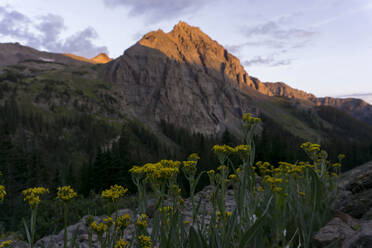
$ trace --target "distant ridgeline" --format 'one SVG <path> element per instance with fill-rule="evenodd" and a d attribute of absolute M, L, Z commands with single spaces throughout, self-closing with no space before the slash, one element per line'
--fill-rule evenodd
<path fill-rule="evenodd" d="M 237 145 L 241 142 L 241 118 L 243 113 L 250 112 L 262 118 L 257 139 L 256 161 L 261 160 L 275 164 L 280 161 L 294 162 L 305 157 L 298 146 L 305 141 L 320 143 L 334 161 L 338 153 L 346 153 L 345 170 L 372 159 L 372 106 L 360 100 L 352 99 L 318 98 L 310 94 L 294 89 L 283 83 L 263 83 L 247 74 L 237 58 L 198 29 L 181 22 L 168 34 L 161 31 L 150 32 L 121 56 L 112 61 L 102 55 L 96 64 L 74 56 L 42 52 L 16 44 L 0 44 L 0 81 L 0 171 L 4 172 L 0 180 L 7 186 L 9 199 L 0 208 L 0 225 L 9 230 L 17 230 L 26 211 L 19 193 L 24 188 L 41 185 L 53 189 L 60 185 L 72 185 L 78 192 L 87 196 L 116 183 L 126 185 L 132 192 L 136 191 L 127 170 L 133 166 L 161 159 L 185 159 L 188 154 L 196 152 L 201 156 L 199 166 L 203 169 L 211 169 L 217 162 L 210 148 L 215 144 Z"/>

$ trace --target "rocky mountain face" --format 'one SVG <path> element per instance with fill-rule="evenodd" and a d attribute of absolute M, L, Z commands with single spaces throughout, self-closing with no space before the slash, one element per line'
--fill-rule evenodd
<path fill-rule="evenodd" d="M 211 134 L 220 133 L 228 126 L 233 130 L 238 127 L 242 113 L 252 111 L 251 107 L 248 103 L 251 99 L 245 92 L 250 91 L 250 94 L 257 94 L 254 83 L 240 64 L 238 59 L 227 52 L 223 47 L 196 28 L 181 22 L 168 34 L 160 30 L 146 34 L 140 41 L 130 48 L 120 57 L 108 65 L 106 69 L 106 77 L 113 81 L 117 87 L 117 92 L 124 103 L 122 110 L 137 117 L 151 122 L 163 120 L 196 132 Z"/>
<path fill-rule="evenodd" d="M 317 98 L 312 94 L 310 94 L 304 91 L 295 89 L 284 83 L 280 82 L 276 83 L 265 83 L 265 86 L 269 88 L 273 96 L 279 96 L 284 97 L 295 100 L 302 100 L 306 102 L 312 106 L 331 106 L 340 109 L 349 113 L 356 118 L 365 122 L 372 125 L 372 106 L 363 100 L 355 98 L 343 98 L 321 97 Z"/>

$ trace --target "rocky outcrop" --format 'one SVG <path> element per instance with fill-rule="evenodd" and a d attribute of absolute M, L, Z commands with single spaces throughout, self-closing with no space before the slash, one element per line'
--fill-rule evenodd
<path fill-rule="evenodd" d="M 314 240 L 313 247 L 317 248 L 328 247 L 331 245 L 336 245 L 333 247 L 348 248 L 368 248 L 372 247 L 372 221 L 360 221 L 354 220 L 354 223 L 349 223 L 341 218 L 335 217 L 324 227 L 314 236 Z"/>
<path fill-rule="evenodd" d="M 273 96 L 280 96 L 292 99 L 312 100 L 316 98 L 314 95 L 301 90 L 295 89 L 282 82 L 277 82 L 275 83 L 264 83 L 267 88 L 269 89 Z"/>
<path fill-rule="evenodd" d="M 367 163 L 367 164 L 360 166 L 345 173 L 342 176 L 339 183 L 339 198 L 333 207 L 335 212 L 333 219 L 314 236 L 314 247 L 325 247 L 333 243 L 338 243 L 339 247 L 345 248 L 368 247 L 372 247 L 372 162 Z"/>
<path fill-rule="evenodd" d="M 89 248 L 89 225 L 86 223 L 90 223 L 92 221 L 101 222 L 108 216 L 97 216 L 93 217 L 88 216 L 84 216 L 79 222 L 73 225 L 68 226 L 67 231 L 68 235 L 67 236 L 68 243 L 71 242 L 76 232 L 76 246 L 80 248 Z M 43 238 L 35 243 L 35 248 L 49 247 L 50 248 L 60 248 L 64 246 L 64 230 L 61 230 L 58 234 L 54 235 L 47 236 Z M 134 224 L 128 226 L 125 232 L 125 237 L 130 240 L 131 240 L 134 233 Z M 113 219 L 116 215 L 119 216 L 126 214 L 129 214 L 133 219 L 134 215 L 130 209 L 122 209 L 112 215 Z M 94 232 L 92 235 L 92 248 L 100 248 L 99 241 L 97 235 Z M 68 247 L 71 247 L 71 244 L 68 244 Z M 87 220 L 92 217 L 93 219 Z"/>
<path fill-rule="evenodd" d="M 96 56 L 90 59 L 93 63 L 100 64 L 104 64 L 109 62 L 113 60 L 113 59 L 109 57 L 106 53 L 101 53 Z"/>

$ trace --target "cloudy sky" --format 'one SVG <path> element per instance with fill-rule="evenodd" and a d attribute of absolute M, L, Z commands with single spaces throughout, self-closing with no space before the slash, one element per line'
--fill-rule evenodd
<path fill-rule="evenodd" d="M 217 41 L 239 58 L 249 74 L 258 78 L 262 81 L 282 81 L 294 87 L 322 96 L 336 96 L 358 94 L 360 98 L 372 93 L 372 0 L 211 0 L 58 0 L 0 0 L 0 42 L 18 41 L 22 44 L 31 46 L 38 49 L 56 52 L 69 52 L 88 57 L 92 57 L 101 52 L 106 52 L 112 57 L 118 57 L 146 33 L 160 28 L 167 32 L 180 20 L 186 21 L 191 25 L 198 26 L 213 39 Z"/>

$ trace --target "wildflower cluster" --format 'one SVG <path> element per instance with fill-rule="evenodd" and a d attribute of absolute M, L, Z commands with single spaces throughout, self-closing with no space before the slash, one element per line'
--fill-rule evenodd
<path fill-rule="evenodd" d="M 106 224 L 102 222 L 98 224 L 95 221 L 91 223 L 90 228 L 100 237 L 102 237 L 105 232 L 106 232 L 108 228 L 107 224 Z"/>
<path fill-rule="evenodd" d="M 251 146 L 249 145 L 239 145 L 235 147 L 231 147 L 225 144 L 226 145 L 214 145 L 212 149 L 218 158 L 221 164 L 223 164 L 228 156 L 230 155 L 234 155 L 238 156 L 243 160 L 248 158 L 250 154 L 251 150 Z"/>
<path fill-rule="evenodd" d="M 182 166 L 183 171 L 185 174 L 186 175 L 191 176 L 195 175 L 195 174 L 197 170 L 197 161 L 183 161 L 183 168 Z"/>
<path fill-rule="evenodd" d="M 36 187 L 34 188 L 30 188 L 22 191 L 22 193 L 24 196 L 24 201 L 28 203 L 29 204 L 31 208 L 36 208 L 40 202 L 40 196 L 44 194 L 49 193 L 49 191 L 47 188 L 41 187 Z"/>
<path fill-rule="evenodd" d="M 103 221 L 108 227 L 109 229 L 114 223 L 114 221 L 112 217 L 107 217 L 103 219 Z"/>
<path fill-rule="evenodd" d="M 114 185 L 110 187 L 111 188 L 103 191 L 102 190 L 101 196 L 102 198 L 109 199 L 114 202 L 119 200 L 120 198 L 124 197 L 124 196 L 128 190 L 122 186 L 116 185 Z"/>
<path fill-rule="evenodd" d="M 129 242 L 127 241 L 122 240 L 124 239 L 119 239 L 115 245 L 114 248 L 125 248 L 129 247 Z"/>
<path fill-rule="evenodd" d="M 198 154 L 197 153 L 193 153 L 189 155 L 188 158 L 189 161 L 198 161 L 200 158 Z"/>
<path fill-rule="evenodd" d="M 138 227 L 142 228 L 146 228 L 147 226 L 147 222 L 148 216 L 145 214 L 141 214 L 138 218 L 136 224 Z"/>
<path fill-rule="evenodd" d="M 261 119 L 256 117 L 253 117 L 252 114 L 248 113 L 246 113 L 242 116 L 244 117 L 242 118 L 244 123 L 247 124 L 251 124 L 251 125 L 260 123 L 261 121 Z"/>
<path fill-rule="evenodd" d="M 218 211 L 217 214 L 217 220 L 220 221 L 222 220 L 222 216 L 226 222 L 232 214 L 232 212 L 228 211 L 227 210 L 223 216 L 222 215 L 220 211 Z"/>
<path fill-rule="evenodd" d="M 1 185 L 0 186 L 0 202 L 3 201 L 7 193 L 6 194 L 5 186 Z"/>
<path fill-rule="evenodd" d="M 12 240 L 6 240 L 8 241 L 4 241 L 0 244 L 0 248 L 5 248 L 10 246 L 13 242 Z"/>
<path fill-rule="evenodd" d="M 264 182 L 268 184 L 270 188 L 273 192 L 280 192 L 282 189 L 281 185 L 283 181 L 283 179 L 281 178 L 274 177 L 267 175 L 264 178 Z"/>
<path fill-rule="evenodd" d="M 231 147 L 227 145 L 214 145 L 212 149 L 216 154 L 223 154 L 227 155 L 231 154 L 242 155 L 249 153 L 251 151 L 251 147 L 248 145 L 239 145 L 235 147 Z"/>
<path fill-rule="evenodd" d="M 118 216 L 115 223 L 116 230 L 117 229 L 119 230 L 122 231 L 130 224 L 131 218 L 129 214 L 124 214 L 126 215 Z"/>
<path fill-rule="evenodd" d="M 152 246 L 151 240 L 150 236 L 146 235 L 141 235 L 137 237 L 140 248 L 151 248 Z"/>
<path fill-rule="evenodd" d="M 179 167 L 181 163 L 181 162 L 177 161 L 167 160 L 161 160 L 160 162 L 156 163 L 148 163 L 142 166 L 136 166 L 132 167 L 129 171 L 133 174 L 132 175 L 143 177 L 141 176 L 144 175 L 146 180 L 150 180 L 151 182 L 162 183 L 166 182 L 167 180 L 174 179 L 179 172 Z"/>
<path fill-rule="evenodd" d="M 58 187 L 57 190 L 57 199 L 61 200 L 63 202 L 68 202 L 72 199 L 76 197 L 77 197 L 77 193 L 75 192 L 71 186 L 64 186 L 62 187 Z"/>

